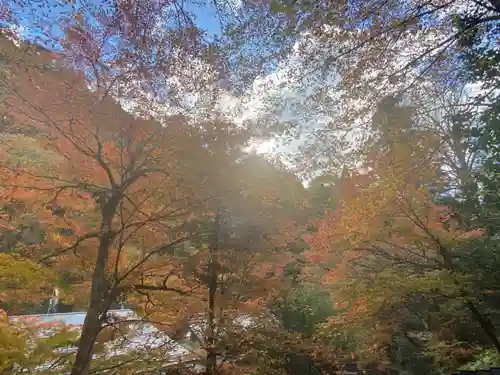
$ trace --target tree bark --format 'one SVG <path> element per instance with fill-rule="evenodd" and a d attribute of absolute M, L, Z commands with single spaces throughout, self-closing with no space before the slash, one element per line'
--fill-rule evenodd
<path fill-rule="evenodd" d="M 217 372 L 217 359 L 218 355 L 216 345 L 217 347 L 216 328 L 216 318 L 215 314 L 216 304 L 215 302 L 218 284 L 217 258 L 219 246 L 219 241 L 220 223 L 221 217 L 220 208 L 218 208 L 215 220 L 215 225 L 213 239 L 210 249 L 210 258 L 208 268 L 209 277 L 208 278 L 208 296 L 209 302 L 207 318 L 208 318 L 207 345 L 206 365 L 205 374 L 208 375 L 215 375 Z"/>
<path fill-rule="evenodd" d="M 217 361 L 216 342 L 215 311 L 215 297 L 217 290 L 217 279 L 214 280 L 213 276 L 211 274 L 211 279 L 209 287 L 209 300 L 208 323 L 207 348 L 206 367 L 206 375 L 215 375 L 217 371 Z"/>
<path fill-rule="evenodd" d="M 108 298 L 110 287 L 106 272 L 110 249 L 114 239 L 114 235 L 112 231 L 112 221 L 116 211 L 117 205 L 119 200 L 115 197 L 110 199 L 102 209 L 103 222 L 101 226 L 101 233 L 99 243 L 98 254 L 92 278 L 91 294 L 89 307 L 87 311 L 78 346 L 76 357 L 71 370 L 71 375 L 88 375 L 93 350 L 97 336 L 101 330 L 103 318 L 107 313 L 109 306 Z"/>
<path fill-rule="evenodd" d="M 72 366 L 71 375 L 84 375 L 88 374 L 90 364 L 92 357 L 92 352 L 97 336 L 101 329 L 100 312 L 98 307 L 90 307 L 87 312 L 79 343 L 75 361 Z"/>

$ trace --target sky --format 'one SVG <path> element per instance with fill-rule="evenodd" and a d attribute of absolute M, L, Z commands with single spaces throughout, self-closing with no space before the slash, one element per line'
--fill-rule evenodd
<path fill-rule="evenodd" d="M 323 110 L 321 101 L 308 100 L 304 99 L 319 89 L 327 87 L 326 94 L 332 102 L 336 102 L 338 93 L 337 87 L 338 79 L 335 69 L 331 68 L 325 77 L 318 74 L 305 74 L 311 67 L 320 66 L 325 58 L 332 55 L 336 49 L 330 45 L 322 45 L 315 43 L 314 39 L 307 35 L 303 35 L 302 40 L 307 42 L 302 46 L 298 42 L 285 58 L 274 66 L 274 70 L 263 76 L 257 77 L 252 84 L 243 95 L 236 97 L 229 92 L 219 97 L 218 108 L 235 122 L 252 121 L 256 122 L 268 120 L 272 117 L 282 122 L 291 121 L 299 124 L 298 129 L 302 133 L 295 139 L 285 145 L 278 140 L 258 141 L 252 147 L 260 153 L 265 153 L 275 155 L 282 155 L 282 161 L 293 169 L 293 164 L 288 160 L 287 155 L 292 155 L 302 146 L 313 140 L 313 133 L 335 121 L 334 117 L 329 116 L 328 112 L 332 113 L 331 109 Z M 216 9 L 212 2 L 208 0 L 208 6 L 200 7 L 187 0 L 186 9 L 194 13 L 198 25 L 207 32 L 208 37 L 219 35 L 221 31 Z M 393 69 L 397 69 L 418 52 L 419 43 L 423 46 L 421 42 L 415 43 L 418 36 L 409 44 L 411 50 L 398 46 L 393 47 L 400 49 L 399 60 L 390 62 L 394 64 Z M 196 110 L 203 110 L 204 105 L 193 91 L 186 93 Z M 30 17 L 21 17 L 21 25 L 26 36 L 28 29 L 33 34 Z M 58 10 L 54 7 L 50 16 L 57 20 L 64 8 Z M 305 82 L 295 83 L 294 78 L 298 75 L 306 75 Z M 203 70 L 203 66 L 199 64 L 192 75 L 199 76 Z M 171 108 L 160 108 L 165 114 L 171 113 Z M 240 0 L 234 0 L 233 6 L 238 6 Z M 25 9 L 19 9 L 19 14 L 27 13 Z M 374 72 L 365 72 L 365 75 L 378 74 Z M 437 43 L 434 39 L 427 43 Z M 54 3 L 58 0 L 45 0 Z M 315 114 L 323 112 L 328 115 Z M 353 109 L 357 103 L 352 103 Z M 332 35 L 336 32 L 332 29 Z M 371 77 L 359 77 L 365 79 Z M 55 25 L 56 21 L 50 24 Z"/>
<path fill-rule="evenodd" d="M 322 112 L 316 102 L 305 102 L 304 98 L 325 86 L 334 87 L 338 79 L 334 69 L 326 76 L 318 74 L 308 74 L 305 81 L 295 85 L 290 78 L 307 71 L 312 66 L 321 65 L 325 56 L 330 56 L 332 51 L 324 51 L 324 47 L 315 43 L 313 39 L 306 35 L 302 38 L 307 42 L 299 48 L 300 42 L 296 44 L 287 57 L 277 64 L 272 72 L 265 76 L 257 77 L 244 95 L 236 97 L 229 93 L 220 97 L 218 107 L 235 122 L 251 121 L 255 123 L 266 121 L 295 122 L 299 134 L 296 138 L 288 137 L 289 142 L 284 144 L 281 139 L 260 140 L 255 142 L 251 148 L 262 154 L 268 154 L 279 157 L 286 165 L 293 169 L 294 165 L 290 157 L 302 146 L 313 140 L 312 133 L 322 127 L 326 127 L 332 119 L 313 112 Z M 186 2 L 186 10 L 193 12 L 199 26 L 206 30 L 208 37 L 220 35 L 221 31 L 220 24 L 215 6 L 209 1 L 207 6 L 201 7 L 195 5 L 191 2 Z M 24 8 L 15 9 L 20 18 L 23 36 L 31 37 L 38 34 L 32 24 L 37 21 L 34 17 L 37 13 Z M 62 14 L 72 8 L 68 5 L 58 8 L 53 5 L 58 0 L 46 0 L 52 12 L 45 17 L 52 17 L 55 22 L 45 22 L 45 24 L 57 25 Z M 184 94 L 193 102 L 195 107 L 203 108 L 203 103 L 197 101 L 196 94 L 191 91 Z M 162 108 L 159 112 L 163 111 L 167 114 L 171 113 L 171 108 Z M 333 98 L 335 94 L 333 89 L 327 93 Z M 309 56 L 316 56 L 318 61 L 311 61 Z M 60 32 L 53 25 L 51 31 Z M 276 106 L 280 107 L 278 112 Z"/>
<path fill-rule="evenodd" d="M 45 0 L 43 6 L 40 7 L 41 1 L 35 1 L 25 4 L 14 2 L 9 4 L 10 8 L 19 19 L 20 26 L 31 31 L 24 36 L 32 36 L 37 34 L 37 27 L 33 26 L 39 21 L 36 17 L 44 17 L 44 26 L 51 26 L 52 30 L 57 33 L 57 26 L 60 22 L 60 17 L 72 9 L 71 1 L 53 0 Z M 211 1 L 202 7 L 195 5 L 193 2 L 189 1 L 184 4 L 184 9 L 188 12 L 192 13 L 199 27 L 206 31 L 209 38 L 221 34 L 221 25 L 217 14 L 217 10 L 215 6 Z M 239 0 L 231 0 L 233 6 L 239 6 Z M 86 0 L 86 3 L 94 3 L 99 0 Z M 79 7 L 80 0 L 75 0 L 75 6 Z"/>
<path fill-rule="evenodd" d="M 26 6 L 18 6 L 13 2 L 10 6 L 18 22 L 14 28 L 21 39 L 30 40 L 50 48 L 55 46 L 46 44 L 44 35 L 48 34 L 58 37 L 63 35 L 62 29 L 58 26 L 65 21 L 65 15 L 72 12 L 71 2 L 59 0 L 42 0 L 44 5 L 40 7 L 41 1 L 28 2 Z M 277 74 L 271 73 L 268 77 L 257 78 L 253 85 L 242 98 L 237 98 L 230 94 L 224 95 L 219 99 L 219 108 L 235 121 L 240 122 L 251 119 L 256 121 L 261 114 L 269 109 L 265 103 L 267 97 L 279 95 L 291 102 L 297 99 L 292 92 L 285 90 L 274 90 L 268 91 L 269 86 L 279 86 L 284 78 Z M 191 1 L 184 2 L 185 10 L 192 13 L 196 22 L 201 29 L 205 30 L 208 38 L 221 35 L 221 25 L 216 8 L 213 2 L 209 1 L 202 8 Z M 260 154 L 271 154 L 275 156 L 280 152 L 288 152 L 286 147 L 276 150 L 276 142 L 272 140 L 259 140 L 254 142 L 250 148 Z M 235 10 L 241 5 L 240 0 L 230 0 Z M 192 100 L 194 96 L 192 92 L 185 95 Z M 290 111 L 284 110 L 285 117 L 290 117 Z M 80 1 L 76 0 L 75 4 L 76 8 L 81 5 Z M 85 0 L 91 4 L 100 0 Z M 47 29 L 42 30 L 39 25 Z M 280 66 L 275 68 L 279 70 Z"/>

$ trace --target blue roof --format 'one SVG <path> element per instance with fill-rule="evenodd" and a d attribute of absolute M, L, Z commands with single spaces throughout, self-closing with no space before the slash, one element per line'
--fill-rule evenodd
<path fill-rule="evenodd" d="M 160 357 L 164 358 L 165 366 L 175 363 L 192 361 L 192 351 L 173 340 L 167 335 L 159 330 L 152 324 L 141 320 L 131 309 L 109 310 L 107 316 L 119 318 L 117 320 L 124 320 L 125 324 L 129 325 L 130 330 L 126 330 L 116 338 L 106 343 L 106 350 L 100 354 L 104 356 L 124 354 L 133 351 L 146 354 L 151 352 L 152 349 L 158 350 Z M 14 316 L 9 317 L 13 324 L 21 326 L 34 324 L 43 328 L 39 331 L 39 337 L 49 337 L 53 331 L 50 326 L 55 325 L 59 323 L 71 327 L 79 332 L 85 320 L 86 312 L 72 312 L 68 313 L 42 314 Z M 68 346 L 65 350 L 73 352 L 77 348 L 73 346 Z M 46 325 L 50 327 L 43 327 Z"/>
<path fill-rule="evenodd" d="M 32 315 L 28 315 L 14 316 L 9 317 L 10 320 L 15 321 L 36 321 L 42 323 L 61 323 L 66 325 L 81 326 L 83 325 L 86 314 L 86 312 L 72 312 L 68 313 L 39 314 Z M 134 312 L 129 309 L 124 309 L 120 310 L 110 310 L 107 314 L 125 318 L 134 316 Z"/>

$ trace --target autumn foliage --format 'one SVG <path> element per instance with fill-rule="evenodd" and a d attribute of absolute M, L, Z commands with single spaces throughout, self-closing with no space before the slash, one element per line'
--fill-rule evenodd
<path fill-rule="evenodd" d="M 93 351 L 98 350 L 106 324 L 101 319 L 118 300 L 125 300 L 145 319 L 153 321 L 165 332 L 182 340 L 186 322 L 191 325 L 193 317 L 204 317 L 210 329 L 200 337 L 204 350 L 201 355 L 213 367 L 223 360 L 220 350 L 241 340 L 241 329 L 234 329 L 234 322 L 242 313 L 259 319 L 267 301 L 278 293 L 283 285 L 283 268 L 294 256 L 286 251 L 291 238 L 297 234 L 300 223 L 287 214 L 292 207 L 298 214 L 302 208 L 297 195 L 303 187 L 294 177 L 256 156 L 246 156 L 240 151 L 249 134 L 225 120 L 204 120 L 194 126 L 181 117 L 166 118 L 163 125 L 147 116 L 136 117 L 124 111 L 111 96 L 112 84 L 107 76 L 102 76 L 101 87 L 93 92 L 87 88 L 88 80 L 68 62 L 69 54 L 59 56 L 33 46 L 14 47 L 9 41 L 2 40 L 9 51 L 6 65 L 15 79 L 5 80 L 7 96 L 4 106 L 12 114 L 13 124 L 0 136 L 1 170 L 0 176 L 2 244 L 6 253 L 5 272 L 0 284 L 15 285 L 15 291 L 0 294 L 0 301 L 10 309 L 22 309 L 23 303 L 37 303 L 29 295 L 37 293 L 41 302 L 48 299 L 55 284 L 61 287 L 60 301 L 88 311 L 71 372 L 78 375 L 88 373 Z M 78 65 L 83 68 L 91 57 L 85 44 L 80 44 Z M 284 183 L 294 187 L 288 196 L 281 194 Z M 73 30 L 68 36 L 78 39 Z"/>
<path fill-rule="evenodd" d="M 414 302 L 441 298 L 458 299 L 465 309 L 469 309 L 480 324 L 488 326 L 488 318 L 480 313 L 474 304 L 467 302 L 471 292 L 466 286 L 469 278 L 457 263 L 461 249 L 484 235 L 482 228 L 467 227 L 451 207 L 436 201 L 435 197 L 442 187 L 433 158 L 435 143 L 430 141 L 426 133 L 419 134 L 409 143 L 395 139 L 398 135 L 393 128 L 392 142 L 386 148 L 378 145 L 367 152 L 366 167 L 362 170 L 346 174 L 337 186 L 337 202 L 335 210 L 326 212 L 323 219 L 314 224 L 315 232 L 304 237 L 309 246 L 305 254 L 309 262 L 307 275 L 321 275 L 321 283 L 333 290 L 332 294 L 339 312 L 329 323 L 338 330 L 348 327 L 355 331 L 359 345 L 358 355 L 389 363 L 392 332 L 402 329 L 411 317 Z M 485 333 L 494 339 L 494 335 L 485 328 Z M 403 129 L 399 137 L 406 136 Z"/>

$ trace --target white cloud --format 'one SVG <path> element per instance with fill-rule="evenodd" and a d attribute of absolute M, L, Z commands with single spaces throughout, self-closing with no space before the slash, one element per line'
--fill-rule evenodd
<path fill-rule="evenodd" d="M 28 31 L 24 26 L 20 25 L 10 25 L 9 28 L 12 34 L 10 35 L 6 34 L 6 37 L 13 42 L 16 46 L 16 47 L 20 47 L 20 42 L 24 40 L 28 34 Z"/>
<path fill-rule="evenodd" d="M 446 42 L 455 30 L 444 28 L 438 30 L 424 29 L 417 32 L 406 32 L 394 41 L 388 41 L 386 53 L 378 55 L 378 59 L 364 69 L 346 85 L 339 79 L 334 67 L 328 65 L 329 60 L 341 51 L 353 48 L 359 41 L 355 34 L 362 30 L 351 33 L 350 37 L 338 38 L 342 30 L 330 27 L 325 29 L 321 41 L 305 33 L 294 46 L 288 57 L 279 63 L 275 71 L 264 77 L 258 77 L 251 88 L 238 104 L 239 111 L 237 118 L 258 122 L 272 121 L 285 122 L 291 121 L 295 123 L 297 136 L 292 142 L 284 144 L 283 139 L 274 141 L 272 151 L 284 154 L 285 158 L 299 151 L 299 159 L 291 157 L 298 168 L 322 168 L 321 163 L 331 159 L 341 164 L 346 152 L 353 149 L 367 134 L 375 106 L 379 100 L 386 95 L 400 92 L 412 82 L 417 82 L 408 99 L 421 102 L 425 99 L 432 104 L 432 98 L 429 91 L 433 82 L 419 78 L 422 67 L 409 65 L 412 61 L 424 55 L 431 60 L 444 51 L 448 46 Z M 455 11 L 470 11 L 470 2 L 460 0 L 451 8 L 437 15 L 438 19 L 444 22 Z M 364 56 L 373 56 L 374 50 L 368 45 L 346 56 L 343 61 L 344 65 L 348 65 L 349 59 L 360 59 Z M 269 142 L 265 142 L 260 148 L 266 152 L 270 151 Z M 349 123 L 343 121 L 350 116 Z M 322 74 L 325 67 L 328 74 Z"/>
<path fill-rule="evenodd" d="M 341 159 L 345 150 L 354 145 L 366 134 L 366 124 L 370 122 L 371 112 L 367 112 L 355 119 L 348 127 L 342 121 L 349 112 L 361 112 L 362 108 L 372 107 L 381 96 L 397 91 L 418 75 L 417 69 L 407 70 L 403 79 L 389 83 L 389 77 L 432 46 L 436 46 L 448 38 L 451 31 L 407 33 L 388 45 L 389 57 L 381 56 L 377 64 L 363 71 L 357 78 L 357 82 L 351 82 L 348 89 L 371 87 L 372 96 L 352 99 L 340 80 L 335 69 L 328 62 L 339 50 L 351 48 L 357 41 L 356 32 L 340 43 L 338 36 L 344 31 L 331 27 L 324 27 L 324 37 L 320 40 L 305 33 L 294 46 L 289 55 L 279 63 L 274 71 L 265 76 L 258 76 L 245 94 L 238 97 L 217 87 L 214 73 L 209 66 L 197 59 L 187 59 L 173 55 L 172 65 L 182 66 L 167 77 L 157 77 L 157 85 L 171 88 L 163 94 L 178 99 L 164 102 L 142 90 L 139 79 L 130 79 L 124 90 L 122 105 L 132 111 L 138 109 L 139 103 L 149 102 L 147 111 L 161 117 L 179 113 L 183 113 L 194 120 L 214 116 L 225 116 L 238 124 L 251 123 L 258 125 L 280 123 L 293 123 L 293 127 L 286 137 L 273 140 L 257 140 L 251 149 L 259 153 L 279 154 L 284 161 L 301 168 L 320 168 L 317 164 L 330 159 Z M 470 1 L 462 0 L 454 3 L 453 7 L 437 15 L 439 20 L 445 20 L 454 11 L 470 11 Z M 310 153 L 307 157 L 294 158 L 294 154 L 305 149 L 315 152 L 318 157 L 314 161 Z M 139 87 L 146 100 L 131 100 L 137 93 Z M 236 8 L 241 7 L 241 0 L 236 0 L 230 4 Z M 358 58 L 367 51 L 362 49 L 351 58 Z M 415 95 L 428 96 L 425 90 L 417 91 Z M 425 89 L 427 82 L 419 82 L 420 87 Z M 429 56 L 434 56 L 441 51 L 436 49 Z M 211 101 L 216 96 L 216 102 Z"/>

